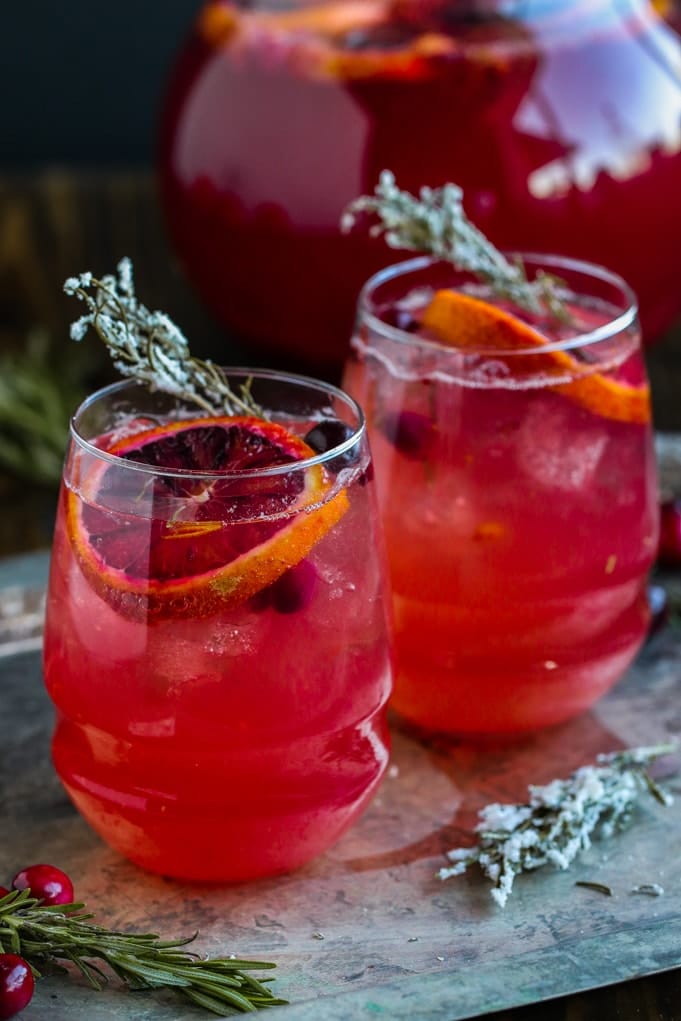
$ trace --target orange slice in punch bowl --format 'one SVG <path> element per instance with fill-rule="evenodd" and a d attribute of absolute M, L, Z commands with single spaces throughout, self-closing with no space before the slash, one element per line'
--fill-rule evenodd
<path fill-rule="evenodd" d="M 262 475 L 262 469 L 315 457 L 315 450 L 280 425 L 250 417 L 221 417 L 177 421 L 128 436 L 107 449 L 124 461 L 122 465 L 103 460 L 80 484 L 80 496 L 67 492 L 67 529 L 80 566 L 95 591 L 116 610 L 131 620 L 203 617 L 222 609 L 235 607 L 258 593 L 302 560 L 348 509 L 346 491 L 330 494 L 332 482 L 321 463 L 280 474 Z M 154 474 L 134 469 L 134 465 L 212 473 L 212 477 Z M 236 480 L 233 472 L 260 468 L 250 478 L 246 472 Z M 143 512 L 150 506 L 154 516 Z"/>
<path fill-rule="evenodd" d="M 282 42 L 290 47 L 288 58 L 309 76 L 325 79 L 359 80 L 376 77 L 404 79 L 427 77 L 432 74 L 432 60 L 450 59 L 456 51 L 456 45 L 449 36 L 437 31 L 419 32 L 407 27 L 402 29 L 395 25 L 393 0 L 339 0 L 307 4 L 290 9 L 258 9 L 254 12 L 238 7 L 229 0 L 217 0 L 203 8 L 198 21 L 198 34 L 211 47 L 242 45 L 266 52 L 269 39 L 283 54 Z"/>
<path fill-rule="evenodd" d="M 588 364 L 580 361 L 568 350 L 533 351 L 551 343 L 547 337 L 515 316 L 485 301 L 454 290 L 444 289 L 436 292 L 422 315 L 422 325 L 442 343 L 463 350 L 496 351 L 502 352 L 526 351 L 526 356 L 514 354 L 512 362 L 515 367 L 547 378 L 572 376 L 571 382 L 558 383 L 551 387 L 590 411 L 607 419 L 640 424 L 648 422 L 651 417 L 649 387 L 645 384 L 637 385 L 614 379 L 600 372 L 589 370 Z"/>
<path fill-rule="evenodd" d="M 216 0 L 203 7 L 198 20 L 198 32 L 208 44 L 217 45 L 229 41 L 239 31 L 268 29 L 287 34 L 304 34 L 333 39 L 352 31 L 369 29 L 387 22 L 392 6 L 387 0 L 339 0 L 335 2 L 313 3 L 291 9 L 259 9 L 252 14 L 229 0 Z"/>

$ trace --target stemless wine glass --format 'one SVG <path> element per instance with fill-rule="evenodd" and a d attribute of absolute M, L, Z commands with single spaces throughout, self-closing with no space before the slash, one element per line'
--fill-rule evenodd
<path fill-rule="evenodd" d="M 353 400 L 330 385 L 267 371 L 227 370 L 234 389 L 251 377 L 252 394 L 270 418 L 211 417 L 176 399 L 125 381 L 93 394 L 75 414 L 64 472 L 50 574 L 44 657 L 46 684 L 57 711 L 52 755 L 58 774 L 77 808 L 104 839 L 133 862 L 163 874 L 194 879 L 239 880 L 293 869 L 331 845 L 366 805 L 386 767 L 389 746 L 384 713 L 391 677 L 383 571 L 367 438 L 362 413 Z"/>
<path fill-rule="evenodd" d="M 639 348 L 640 336 L 634 295 L 620 278 L 598 266 L 549 256 L 521 256 L 531 279 L 539 270 L 561 277 L 569 321 L 534 317 L 496 301 L 489 289 L 446 264 L 421 257 L 380 272 L 363 289 L 344 387 L 363 405 L 369 427 L 388 554 L 395 622 L 396 664 L 394 708 L 417 725 L 472 736 L 512 734 L 563 721 L 588 707 L 619 679 L 639 647 L 647 627 L 646 577 L 657 543 L 657 499 L 648 389 Z M 484 347 L 456 330 L 462 302 L 451 293 L 474 296 L 493 306 Z"/>

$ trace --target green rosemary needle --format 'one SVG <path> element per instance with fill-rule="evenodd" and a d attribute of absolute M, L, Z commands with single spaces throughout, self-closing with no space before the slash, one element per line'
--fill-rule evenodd
<path fill-rule="evenodd" d="M 114 931 L 90 922 L 93 917 L 81 903 L 45 906 L 26 891 L 11 891 L 0 899 L 0 951 L 18 954 L 29 962 L 37 978 L 42 968 L 70 964 L 76 967 L 94 989 L 100 990 L 108 983 L 107 975 L 96 962 L 103 962 L 131 991 L 170 988 L 194 1003 L 221 1017 L 283 1004 L 287 1001 L 275 997 L 265 984 L 249 973 L 254 970 L 267 970 L 275 967 L 273 963 L 227 958 L 201 958 L 184 949 L 196 936 L 164 941 L 155 934 L 141 934 Z"/>
<path fill-rule="evenodd" d="M 100 280 L 88 272 L 67 279 L 64 284 L 64 292 L 86 303 L 88 312 L 70 325 L 71 339 L 81 341 L 92 326 L 108 349 L 117 370 L 154 390 L 165 392 L 197 405 L 210 415 L 246 414 L 261 418 L 267 417 L 250 393 L 250 380 L 240 386 L 237 394 L 233 391 L 223 371 L 211 362 L 198 359 L 191 355 L 187 339 L 177 325 L 163 312 L 151 311 L 138 301 L 134 290 L 132 262 L 124 257 L 117 266 L 117 276 L 107 275 Z"/>
<path fill-rule="evenodd" d="M 544 786 L 529 786 L 529 800 L 523 804 L 489 804 L 481 811 L 476 831 L 479 835 L 479 844 L 468 848 L 457 848 L 446 853 L 452 865 L 439 870 L 439 878 L 446 879 L 461 874 L 476 863 L 492 883 L 491 896 L 503 908 L 511 892 L 517 874 L 550 864 L 559 869 L 567 869 L 580 852 L 589 848 L 593 836 L 609 837 L 622 830 L 631 820 L 634 806 L 641 793 L 649 793 L 665 807 L 673 802 L 648 773 L 646 768 L 658 758 L 678 750 L 677 745 L 663 744 L 656 746 L 631 749 L 598 756 L 596 765 L 587 765 L 577 769 L 568 779 L 557 779 Z"/>
<path fill-rule="evenodd" d="M 457 269 L 471 273 L 488 284 L 495 296 L 507 299 L 520 308 L 535 314 L 549 314 L 562 321 L 569 319 L 561 294 L 561 281 L 552 275 L 541 271 L 530 281 L 520 260 L 509 261 L 467 217 L 463 208 L 463 190 L 451 182 L 438 189 L 422 187 L 417 197 L 397 187 L 393 173 L 384 169 L 372 196 L 361 196 L 349 204 L 341 219 L 341 229 L 346 232 L 352 229 L 361 214 L 375 214 L 380 221 L 369 229 L 373 236 L 384 235 L 386 243 L 393 248 L 422 252 L 452 263 Z"/>

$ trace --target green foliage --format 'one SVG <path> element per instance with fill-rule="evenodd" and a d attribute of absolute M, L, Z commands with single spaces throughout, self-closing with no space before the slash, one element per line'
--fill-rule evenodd
<path fill-rule="evenodd" d="M 68 436 L 70 416 L 86 392 L 85 371 L 77 373 L 69 358 L 60 358 L 43 332 L 35 331 L 28 336 L 24 349 L 3 353 L 0 357 L 0 470 L 33 483 L 54 486 L 59 482 Z"/>

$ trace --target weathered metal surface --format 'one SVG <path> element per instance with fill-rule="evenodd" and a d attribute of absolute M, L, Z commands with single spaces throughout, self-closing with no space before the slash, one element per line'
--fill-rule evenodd
<path fill-rule="evenodd" d="M 43 691 L 38 652 L 31 649 L 0 659 L 0 884 L 20 866 L 40 860 L 56 863 L 75 878 L 78 897 L 88 901 L 102 923 L 176 935 L 200 930 L 199 949 L 278 961 L 276 991 L 292 1002 L 276 1014 L 287 1021 L 376 1018 L 455 1021 L 681 965 L 681 856 L 681 800 L 666 810 L 651 800 L 642 804 L 635 826 L 618 838 L 595 845 L 570 872 L 543 871 L 519 880 L 505 911 L 494 906 L 485 882 L 473 874 L 442 883 L 435 876 L 445 849 L 464 841 L 480 807 L 491 800 L 523 800 L 527 785 L 564 775 L 602 751 L 674 738 L 681 733 L 681 634 L 669 628 L 650 643 L 622 683 L 588 715 L 517 745 L 472 749 L 442 739 L 422 740 L 395 728 L 392 767 L 377 797 L 359 823 L 326 855 L 294 875 L 233 887 L 183 884 L 143 873 L 106 848 L 75 813 L 56 780 L 49 761 L 50 707 Z M 108 993 L 97 996 L 76 980 L 50 979 L 40 984 L 26 1021 L 99 1021 L 188 1019 L 206 1015 L 165 995 L 130 995 L 113 983 Z M 45 559 L 8 562 L 0 571 L 0 586 L 14 581 L 14 604 L 20 612 L 38 598 Z M 632 894 L 635 885 L 659 882 L 666 892 L 659 899 Z M 612 898 L 573 885 L 577 879 L 608 883 Z M 16 593 L 22 587 L 31 594 L 23 604 Z M 681 788 L 681 775 L 668 784 Z"/>

